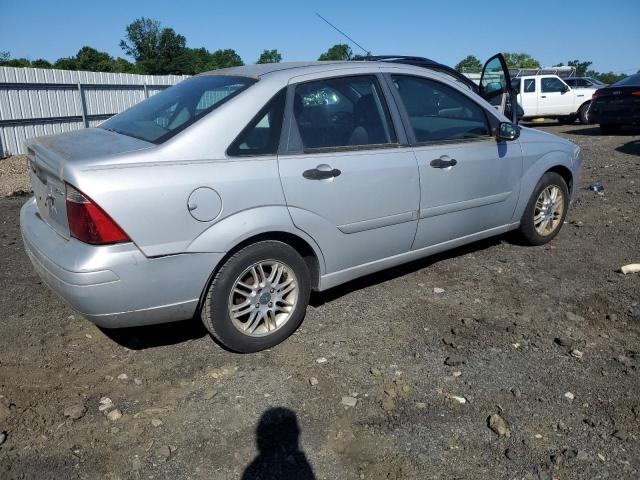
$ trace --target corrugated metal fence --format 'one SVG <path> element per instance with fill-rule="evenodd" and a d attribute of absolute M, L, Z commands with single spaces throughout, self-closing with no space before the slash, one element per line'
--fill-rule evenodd
<path fill-rule="evenodd" d="M 23 141 L 27 138 L 64 132 L 97 125 L 98 123 L 148 97 L 189 77 L 185 76 L 160 76 L 28 68 L 0 67 L 0 158 L 13 154 L 24 153 Z"/>

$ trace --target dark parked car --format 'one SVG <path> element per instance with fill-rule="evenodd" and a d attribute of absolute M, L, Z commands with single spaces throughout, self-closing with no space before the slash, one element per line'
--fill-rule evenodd
<path fill-rule="evenodd" d="M 595 123 L 599 123 L 602 133 L 615 133 L 624 125 L 633 125 L 640 126 L 640 73 L 627 77 L 611 85 L 597 90 L 593 95 L 590 111 L 591 119 Z"/>
<path fill-rule="evenodd" d="M 566 84 L 573 88 L 602 88 L 606 86 L 606 84 L 596 79 L 589 77 L 573 77 L 569 78 L 565 78 L 563 79 Z"/>

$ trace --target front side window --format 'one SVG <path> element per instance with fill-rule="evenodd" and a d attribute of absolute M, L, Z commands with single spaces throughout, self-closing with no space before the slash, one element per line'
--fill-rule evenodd
<path fill-rule="evenodd" d="M 408 76 L 394 75 L 392 80 L 400 95 L 408 115 L 417 142 L 427 142 L 476 138 L 489 136 L 490 132 L 485 113 L 481 107 L 462 93 L 439 82 L 424 78 Z"/>
<path fill-rule="evenodd" d="M 524 91 L 527 93 L 535 92 L 535 79 L 526 79 L 524 82 L 524 87 L 525 85 Z"/>
<path fill-rule="evenodd" d="M 99 127 L 112 131 L 154 143 L 161 143 L 200 119 L 225 101 L 252 85 L 256 80 L 249 77 L 206 75 L 190 78 L 159 93 L 102 123 Z"/>
<path fill-rule="evenodd" d="M 566 86 L 560 79 L 553 77 L 547 77 L 541 79 L 541 91 L 544 93 L 562 92 L 566 90 Z"/>
<path fill-rule="evenodd" d="M 235 156 L 273 155 L 277 153 L 283 119 L 284 108 L 286 96 L 286 90 L 283 89 L 264 106 L 257 115 L 241 133 L 228 149 L 228 155 Z"/>
<path fill-rule="evenodd" d="M 304 149 L 311 149 L 393 144 L 397 143 L 396 135 L 390 118 L 388 109 L 375 76 L 367 75 L 325 79 L 297 85 L 294 96 L 294 115 Z"/>

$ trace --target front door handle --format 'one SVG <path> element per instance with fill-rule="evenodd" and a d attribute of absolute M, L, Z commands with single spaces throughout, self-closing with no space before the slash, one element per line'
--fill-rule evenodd
<path fill-rule="evenodd" d="M 442 169 L 455 166 L 457 164 L 457 160 L 450 158 L 447 156 L 441 156 L 440 158 L 432 160 L 429 165 L 434 168 L 438 168 Z"/>
<path fill-rule="evenodd" d="M 303 172 L 303 178 L 311 180 L 324 180 L 333 178 L 339 176 L 342 172 L 338 169 L 331 169 L 330 167 L 326 169 L 322 169 L 318 168 L 307 170 Z"/>

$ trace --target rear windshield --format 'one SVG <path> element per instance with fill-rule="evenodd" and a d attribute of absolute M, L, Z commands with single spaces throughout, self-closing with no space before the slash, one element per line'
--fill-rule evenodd
<path fill-rule="evenodd" d="M 613 84 L 615 86 L 623 86 L 628 85 L 633 86 L 640 85 L 640 73 L 638 74 L 631 75 Z"/>
<path fill-rule="evenodd" d="M 163 142 L 195 122 L 226 101 L 244 90 L 257 81 L 251 78 L 236 76 L 213 76 L 209 75 L 190 78 L 159 93 L 102 123 L 99 127 L 115 132 L 158 144 Z"/>

